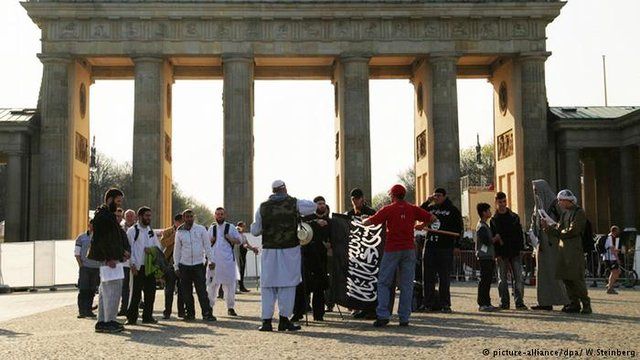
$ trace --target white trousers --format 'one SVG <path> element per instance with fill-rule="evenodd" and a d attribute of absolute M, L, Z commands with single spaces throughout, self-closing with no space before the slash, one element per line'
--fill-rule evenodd
<path fill-rule="evenodd" d="M 235 305 L 236 282 L 229 284 L 216 284 L 212 282 L 207 285 L 207 291 L 211 307 L 214 308 L 217 297 L 220 287 L 222 287 L 224 294 L 224 300 L 226 301 L 227 309 L 233 309 Z"/>
<path fill-rule="evenodd" d="M 262 319 L 272 319 L 276 300 L 278 304 L 279 315 L 289 318 L 292 317 L 295 300 L 296 286 L 292 286 L 290 287 L 262 287 L 261 290 L 262 315 Z"/>

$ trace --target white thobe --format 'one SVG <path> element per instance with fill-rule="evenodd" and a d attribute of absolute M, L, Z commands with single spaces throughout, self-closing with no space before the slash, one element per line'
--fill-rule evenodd
<path fill-rule="evenodd" d="M 217 239 L 212 247 L 212 257 L 211 262 L 215 263 L 215 269 L 210 271 L 207 267 L 207 281 L 216 284 L 228 284 L 235 283 L 239 278 L 239 272 L 236 265 L 234 250 L 234 245 L 227 240 L 224 235 L 224 231 L 227 224 L 229 225 L 229 232 L 227 236 L 238 241 L 242 240 L 241 236 L 232 224 L 226 222 L 222 224 L 213 224 L 208 231 L 210 240 Z M 215 226 L 216 234 L 213 233 Z"/>

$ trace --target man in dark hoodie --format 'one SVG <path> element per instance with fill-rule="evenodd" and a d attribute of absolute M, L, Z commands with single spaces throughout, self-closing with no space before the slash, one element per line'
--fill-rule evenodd
<path fill-rule="evenodd" d="M 499 241 L 496 245 L 495 252 L 497 260 L 498 276 L 498 288 L 501 301 L 500 309 L 510 309 L 510 300 L 507 277 L 507 272 L 510 271 L 515 284 L 513 289 L 515 305 L 517 310 L 526 310 L 528 309 L 523 300 L 524 282 L 523 284 L 521 252 L 524 246 L 524 235 L 520 221 L 519 216 L 507 207 L 507 198 L 505 192 L 498 192 L 495 197 L 496 211 L 490 221 L 490 227 L 493 234 L 499 236 Z"/>
<path fill-rule="evenodd" d="M 459 236 L 450 236 L 428 232 L 423 250 L 422 263 L 424 284 L 423 288 L 425 308 L 429 311 L 440 311 L 444 313 L 451 313 L 450 284 L 450 275 L 452 268 L 454 252 L 459 253 Z M 446 190 L 438 187 L 421 207 L 436 216 L 437 220 L 430 224 L 430 228 L 434 230 L 441 230 L 461 234 L 463 230 L 462 216 L 459 210 L 446 195 Z M 436 273 L 439 279 L 438 296 L 436 296 L 435 285 Z"/>
<path fill-rule="evenodd" d="M 92 260 L 102 262 L 104 266 L 113 269 L 119 265 L 122 271 L 122 267 L 119 263 L 129 258 L 130 254 L 129 242 L 125 233 L 118 223 L 115 214 L 116 210 L 122 205 L 124 194 L 118 189 L 112 188 L 105 193 L 104 203 L 96 210 L 93 221 L 94 232 L 89 252 L 87 257 Z M 120 279 L 105 281 L 101 279 L 99 291 L 98 320 L 95 326 L 95 332 L 121 332 L 125 328 L 116 319 L 122 288 L 124 273 Z"/>

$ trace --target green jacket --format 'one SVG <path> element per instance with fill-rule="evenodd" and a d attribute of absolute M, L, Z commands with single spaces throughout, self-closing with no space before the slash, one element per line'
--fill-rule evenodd
<path fill-rule="evenodd" d="M 145 276 L 149 276 L 153 274 L 156 279 L 163 278 L 166 271 L 168 265 L 164 256 L 164 255 L 160 249 L 156 247 L 152 247 L 150 253 L 145 254 L 144 264 L 145 272 Z"/>
<path fill-rule="evenodd" d="M 573 208 L 566 210 L 562 213 L 556 226 L 547 228 L 549 235 L 558 237 L 559 239 L 556 278 L 562 280 L 584 280 L 585 270 L 586 263 L 582 248 L 582 234 L 586 225 L 586 214 L 582 208 L 577 206 Z"/>

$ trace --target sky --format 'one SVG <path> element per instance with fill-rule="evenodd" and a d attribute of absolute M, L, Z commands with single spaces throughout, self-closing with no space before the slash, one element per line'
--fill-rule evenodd
<path fill-rule="evenodd" d="M 604 105 L 602 54 L 606 55 L 608 99 L 608 105 L 640 105 L 640 22 L 636 21 L 640 10 L 640 0 L 569 0 L 558 18 L 547 27 L 547 49 L 554 54 L 546 62 L 547 97 L 551 106 L 589 106 Z M 329 81 L 256 81 L 254 131 L 255 140 L 254 185 L 254 201 L 256 206 L 268 196 L 271 182 L 276 179 L 285 180 L 292 195 L 302 198 L 311 198 L 323 194 L 330 205 L 335 204 L 334 181 L 334 140 L 333 87 Z M 214 208 L 223 203 L 222 108 L 222 81 L 177 80 L 173 89 L 173 176 L 183 192 Z M 397 174 L 412 166 L 414 157 L 413 140 L 413 89 L 408 80 L 370 80 L 370 110 L 372 185 L 373 194 L 384 191 L 397 181 Z M 40 51 L 39 30 L 16 0 L 0 0 L 0 107 L 35 107 L 42 74 L 42 65 L 35 55 Z M 90 90 L 90 116 L 91 135 L 96 137 L 97 150 L 121 162 L 132 160 L 133 109 L 134 93 L 133 80 L 95 81 Z M 485 80 L 458 80 L 458 103 L 460 147 L 475 146 L 477 133 L 482 144 L 490 142 L 493 136 L 492 86 Z M 291 136 L 286 145 L 278 138 L 283 134 Z"/>

